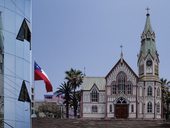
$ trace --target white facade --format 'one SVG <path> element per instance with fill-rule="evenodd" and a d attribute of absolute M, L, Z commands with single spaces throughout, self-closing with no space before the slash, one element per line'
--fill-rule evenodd
<path fill-rule="evenodd" d="M 18 98 L 20 93 L 22 82 L 25 81 L 27 89 L 29 94 L 31 93 L 30 87 L 32 86 L 31 57 L 31 45 L 30 47 L 31 42 L 26 40 L 25 41 L 25 36 L 30 33 L 24 33 L 26 28 L 21 27 L 24 20 L 24 19 L 31 24 L 31 0 L 0 0 L 0 124 L 2 128 L 7 128 L 11 127 L 16 128 L 30 128 L 31 126 L 30 111 L 30 104 L 31 103 L 18 101 Z M 18 37 L 22 36 L 23 40 L 17 40 L 17 35 Z M 18 35 L 20 30 L 21 31 L 20 35 Z"/>
<path fill-rule="evenodd" d="M 161 112 L 162 114 L 161 107 L 162 106 L 161 99 L 161 84 L 159 78 L 159 59 L 155 43 L 155 34 L 151 28 L 150 19 L 150 15 L 148 12 L 146 16 L 147 16 L 144 30 L 141 37 L 141 47 L 137 62 L 139 71 L 138 75 L 133 71 L 123 58 L 123 53 L 121 53 L 121 57 L 120 59 L 106 76 L 107 77 L 85 77 L 83 81 L 82 88 L 81 111 L 81 117 L 84 118 L 125 118 L 131 119 L 135 118 L 142 119 L 161 119 Z"/>
<path fill-rule="evenodd" d="M 82 86 L 82 97 L 81 116 L 84 118 L 131 118 L 152 119 L 160 119 L 161 117 L 161 84 L 158 82 L 149 82 L 145 81 L 143 82 L 139 82 L 138 83 L 139 79 L 135 74 L 129 67 L 125 61 L 124 62 L 124 59 L 122 63 L 120 59 L 118 62 L 108 75 L 105 77 L 85 77 Z M 119 91 L 117 81 L 118 83 L 118 79 L 117 76 L 121 73 L 125 73 L 125 77 L 127 77 L 125 81 L 125 93 L 120 89 L 121 93 L 117 92 Z M 128 112 L 123 112 L 123 114 L 127 114 L 127 117 L 121 117 L 121 115 L 116 116 L 116 106 L 120 105 L 120 106 L 124 104 L 125 104 L 127 111 Z M 92 101 L 92 92 L 93 90 L 97 90 L 98 96 L 98 100 L 95 102 Z M 113 88 L 114 82 L 117 87 L 116 90 L 116 94 L 113 93 Z M 97 108 L 97 112 L 93 112 L 92 107 L 92 106 L 96 106 Z M 152 107 L 150 111 L 148 109 L 148 103 L 152 103 Z M 149 88 L 152 87 L 151 93 L 153 94 L 149 95 L 148 94 L 148 88 Z M 128 92 L 128 84 L 129 82 L 131 87 L 130 86 L 129 95 Z"/>
<path fill-rule="evenodd" d="M 84 79 L 84 83 L 83 85 L 85 86 L 82 86 L 84 91 L 83 92 L 83 102 L 84 102 L 82 107 L 83 109 L 83 113 L 84 117 L 100 118 L 104 118 L 105 116 L 105 86 L 102 85 L 105 85 L 105 80 L 104 78 L 90 77 L 85 77 Z M 94 90 L 96 90 L 97 91 L 99 95 L 98 94 L 99 99 L 98 102 L 94 102 L 92 103 L 90 99 L 90 93 Z M 98 110 L 97 110 L 98 112 L 97 113 L 93 113 L 92 110 L 92 106 L 96 106 Z M 88 84 L 85 84 L 86 83 Z M 91 114 L 92 113 L 94 114 Z"/>

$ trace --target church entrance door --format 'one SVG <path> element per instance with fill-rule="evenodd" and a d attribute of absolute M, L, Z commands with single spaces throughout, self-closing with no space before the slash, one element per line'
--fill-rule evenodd
<path fill-rule="evenodd" d="M 118 104 L 116 105 L 115 106 L 115 117 L 118 118 L 128 118 L 128 105 L 126 104 Z"/>
<path fill-rule="evenodd" d="M 115 117 L 118 118 L 128 118 L 128 106 L 129 106 L 126 99 L 122 97 L 120 97 L 116 100 L 115 109 Z"/>

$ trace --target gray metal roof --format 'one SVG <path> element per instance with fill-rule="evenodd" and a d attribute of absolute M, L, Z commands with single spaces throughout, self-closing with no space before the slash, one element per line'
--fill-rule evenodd
<path fill-rule="evenodd" d="M 84 77 L 83 80 L 83 84 L 82 82 L 81 89 L 84 90 L 90 90 L 93 86 L 95 84 L 99 90 L 105 90 L 106 81 L 104 77 Z"/>

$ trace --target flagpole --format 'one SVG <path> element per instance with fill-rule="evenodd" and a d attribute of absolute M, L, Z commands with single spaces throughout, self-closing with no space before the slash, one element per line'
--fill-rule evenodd
<path fill-rule="evenodd" d="M 30 42 L 30 83 L 31 91 L 30 89 L 31 94 L 30 92 L 31 96 L 30 109 L 30 128 L 32 128 L 32 116 L 31 118 L 32 114 L 32 108 L 33 110 L 32 105 L 32 101 L 33 103 L 32 96 L 33 95 L 32 92 L 33 94 L 32 90 L 33 86 L 32 79 L 32 53 L 31 44 L 31 40 Z"/>
<path fill-rule="evenodd" d="M 31 93 L 35 93 L 31 91 L 34 90 L 32 89 L 34 85 L 33 84 L 33 80 L 32 82 L 33 78 L 32 80 L 33 76 L 32 74 L 33 74 L 32 70 L 33 72 L 32 58 L 32 43 L 31 45 L 32 41 L 32 0 L 30 2 L 30 29 L 31 27 L 30 33 L 31 31 L 30 36 L 30 84 L 31 90 L 30 89 L 31 94 L 30 92 L 31 96 L 30 109 L 30 128 L 32 128 L 32 101 L 33 103 L 32 96 L 33 94 Z"/>

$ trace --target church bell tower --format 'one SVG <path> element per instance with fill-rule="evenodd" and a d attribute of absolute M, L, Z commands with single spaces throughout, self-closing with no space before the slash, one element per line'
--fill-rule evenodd
<path fill-rule="evenodd" d="M 150 18 L 149 9 L 147 8 L 146 20 L 144 29 L 141 36 L 141 42 L 140 53 L 139 51 L 137 66 L 138 64 L 138 77 L 139 75 L 138 84 L 138 99 L 137 97 L 138 103 L 138 117 L 141 118 L 147 118 L 160 119 L 161 117 L 161 90 L 161 84 L 159 78 L 159 56 L 156 48 L 155 35 L 155 34 L 151 26 Z"/>
<path fill-rule="evenodd" d="M 141 43 L 140 52 L 138 56 L 138 65 L 139 79 L 146 80 L 154 80 L 159 81 L 159 56 L 156 49 L 155 34 L 151 26 L 150 19 L 149 9 L 147 9 L 146 20 L 145 26 L 143 32 L 141 36 Z"/>

